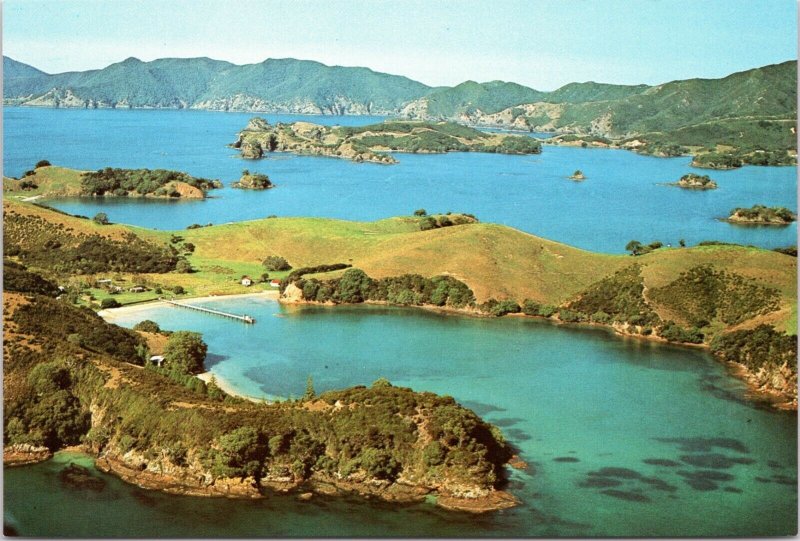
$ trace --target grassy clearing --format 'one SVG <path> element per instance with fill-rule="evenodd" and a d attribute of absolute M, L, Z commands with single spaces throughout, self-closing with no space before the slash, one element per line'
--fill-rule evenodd
<path fill-rule="evenodd" d="M 6 177 L 3 178 L 3 190 L 5 194 L 18 198 L 25 198 L 45 194 L 63 196 L 76 196 L 81 194 L 81 171 L 55 166 L 46 166 L 34 169 L 34 174 L 18 180 Z M 35 183 L 36 187 L 23 190 L 20 186 L 24 180 Z"/>
<path fill-rule="evenodd" d="M 294 268 L 335 263 L 349 263 L 377 279 L 411 272 L 429 276 L 444 274 L 458 278 L 471 286 L 479 301 L 492 297 L 532 298 L 545 303 L 561 302 L 597 279 L 627 263 L 626 257 L 590 253 L 494 224 L 469 224 L 420 232 L 418 218 L 396 218 L 369 223 L 309 218 L 274 218 L 184 231 L 180 234 L 197 247 L 190 261 L 202 269 L 204 263 L 212 261 L 223 267 L 233 268 L 234 262 L 256 265 L 269 255 L 283 256 Z"/>

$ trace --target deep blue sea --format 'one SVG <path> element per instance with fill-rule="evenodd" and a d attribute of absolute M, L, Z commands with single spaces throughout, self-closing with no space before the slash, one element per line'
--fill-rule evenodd
<path fill-rule="evenodd" d="M 340 159 L 276 154 L 259 161 L 242 160 L 229 145 L 253 114 L 192 111 L 101 110 L 8 108 L 4 110 L 4 175 L 19 176 L 42 158 L 58 165 L 87 170 L 105 167 L 166 168 L 222 180 L 226 186 L 237 180 L 244 168 L 267 174 L 278 187 L 261 193 L 227 188 L 211 192 L 212 198 L 203 201 L 85 200 L 53 200 L 47 203 L 66 212 L 91 216 L 103 210 L 112 221 L 165 229 L 181 229 L 193 223 L 222 223 L 270 216 L 315 216 L 357 220 L 373 220 L 411 213 L 420 207 L 432 212 L 469 212 L 483 221 L 505 224 L 536 235 L 594 251 L 621 253 L 630 239 L 676 245 L 681 238 L 691 245 L 704 240 L 718 240 L 772 248 L 796 244 L 796 224 L 786 227 L 737 226 L 718 221 L 733 208 L 757 204 L 785 206 L 797 210 L 796 167 L 746 167 L 728 172 L 693 169 L 688 157 L 666 159 L 641 156 L 628 151 L 545 146 L 542 155 L 518 156 L 471 153 L 436 155 L 397 154 L 398 165 L 359 164 Z M 352 117 L 265 115 L 270 122 L 304 120 L 327 124 L 360 125 L 384 120 L 378 117 Z M 711 175 L 721 187 L 712 191 L 692 191 L 664 185 L 691 171 Z M 579 168 L 588 176 L 585 182 L 573 182 L 566 178 Z"/>

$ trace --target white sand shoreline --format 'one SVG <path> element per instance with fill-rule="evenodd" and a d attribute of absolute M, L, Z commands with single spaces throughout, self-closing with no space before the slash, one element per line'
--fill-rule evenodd
<path fill-rule="evenodd" d="M 132 305 L 124 306 L 102 310 L 96 313 L 108 322 L 113 323 L 122 316 L 124 316 L 146 311 L 156 307 L 168 306 L 168 304 L 159 300 L 153 300 Z M 239 294 L 189 297 L 183 297 L 175 300 L 186 301 L 209 301 L 226 299 L 247 298 L 265 298 L 277 301 L 280 293 L 276 290 L 266 290 L 261 292 Z"/>
<path fill-rule="evenodd" d="M 206 383 L 210 381 L 212 377 L 215 378 L 215 382 L 218 387 L 227 394 L 254 402 L 259 403 L 265 402 L 269 403 L 270 401 L 266 399 L 244 394 L 236 389 L 233 385 L 218 374 L 211 371 L 207 371 L 197 375 L 197 377 Z"/>

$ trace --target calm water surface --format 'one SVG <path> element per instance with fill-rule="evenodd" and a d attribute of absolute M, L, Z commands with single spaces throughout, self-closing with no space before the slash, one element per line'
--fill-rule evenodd
<path fill-rule="evenodd" d="M 245 394 L 267 397 L 301 395 L 310 374 L 319 392 L 389 378 L 394 384 L 450 395 L 500 427 L 532 468 L 513 472 L 509 489 L 524 502 L 519 508 L 478 517 L 444 511 L 430 505 L 394 506 L 360 500 L 319 498 L 303 503 L 276 495 L 256 502 L 177 497 L 137 489 L 107 475 L 105 491 L 94 494 L 61 486 L 56 473 L 75 456 L 61 455 L 48 463 L 5 471 L 5 521 L 25 535 L 120 536 L 613 536 L 787 535 L 797 532 L 797 417 L 757 409 L 743 400 L 744 387 L 702 352 L 620 339 L 595 329 L 561 328 L 526 320 L 447 317 L 419 311 L 368 307 L 286 308 L 264 299 L 214 300 L 213 305 L 256 316 L 254 327 L 174 308 L 147 308 L 120 321 L 127 326 L 149 317 L 167 328 L 201 331 L 210 347 L 207 367 Z M 690 171 L 689 158 L 657 159 L 620 151 L 546 147 L 540 156 L 504 156 L 479 154 L 399 155 L 399 165 L 355 164 L 344 160 L 278 155 L 256 162 L 244 162 L 227 146 L 252 115 L 182 111 L 98 111 L 8 108 L 4 109 L 4 174 L 18 176 L 40 159 L 75 168 L 127 167 L 172 168 L 233 183 L 244 168 L 269 174 L 278 187 L 265 193 L 223 189 L 201 202 L 162 202 L 126 200 L 52 201 L 58 209 L 89 216 L 104 210 L 114 221 L 167 229 L 279 215 L 374 220 L 415 210 L 472 212 L 485 221 L 504 223 L 538 235 L 596 251 L 621 252 L 628 239 L 695 242 L 713 239 L 772 247 L 796 243 L 796 226 L 775 229 L 734 227 L 714 220 L 736 206 L 781 205 L 796 209 L 796 168 L 752 168 L 710 173 L 721 189 L 695 193 L 661 185 Z M 355 125 L 382 120 L 368 117 L 299 117 L 266 115 L 272 121 L 306 120 Z M 589 179 L 577 184 L 564 178 L 581 168 Z"/>
<path fill-rule="evenodd" d="M 703 240 L 720 240 L 772 248 L 796 244 L 796 225 L 781 228 L 734 226 L 717 220 L 735 207 L 763 204 L 797 208 L 796 167 L 748 167 L 731 171 L 693 171 L 711 175 L 721 188 L 711 191 L 689 191 L 663 185 L 692 170 L 689 157 L 668 159 L 640 156 L 627 151 L 546 146 L 540 156 L 512 156 L 470 153 L 439 155 L 398 155 L 399 165 L 358 164 L 338 159 L 277 154 L 260 161 L 243 161 L 235 150 L 227 147 L 253 114 L 194 111 L 80 110 L 4 108 L 4 170 L 7 175 L 19 176 L 44 157 L 55 164 L 86 170 L 105 167 L 166 168 L 186 171 L 194 175 L 221 179 L 227 186 L 238 179 L 243 168 L 268 174 L 277 187 L 264 193 L 226 188 L 212 192 L 213 198 L 202 201 L 176 202 L 115 199 L 101 200 L 55 200 L 48 203 L 66 212 L 91 216 L 103 210 L 113 221 L 163 229 L 181 229 L 193 223 L 221 223 L 270 216 L 317 216 L 356 220 L 372 220 L 410 213 L 420 207 L 432 212 L 471 212 L 484 221 L 505 224 L 544 237 L 591 250 L 621 253 L 629 239 L 675 244 L 682 238 L 691 245 Z M 360 125 L 380 121 L 380 117 L 351 117 L 264 115 L 272 122 L 303 119 L 318 123 Z M 575 183 L 565 178 L 580 168 L 589 179 Z"/>
<path fill-rule="evenodd" d="M 743 387 L 703 352 L 617 338 L 601 330 L 562 327 L 521 319 L 475 319 L 437 315 L 415 310 L 368 307 L 288 308 L 266 299 L 218 299 L 209 305 L 255 315 L 257 324 L 249 326 L 176 308 L 143 308 L 119 321 L 128 327 L 148 317 L 168 329 L 190 329 L 202 332 L 210 347 L 207 364 L 215 374 L 245 393 L 257 396 L 300 396 L 310 374 L 318 391 L 370 383 L 382 376 L 399 385 L 450 395 L 500 427 L 531 467 L 513 472 L 509 489 L 524 502 L 518 508 L 479 517 L 442 511 L 430 505 L 393 506 L 354 499 L 316 498 L 307 504 L 276 495 L 257 502 L 176 497 L 140 490 L 105 475 L 108 487 L 98 495 L 60 486 L 56 476 L 69 456 L 40 465 L 6 471 L 6 519 L 27 535 L 71 535 L 306 536 L 620 536 L 788 535 L 796 532 L 797 417 L 758 409 L 743 400 Z"/>

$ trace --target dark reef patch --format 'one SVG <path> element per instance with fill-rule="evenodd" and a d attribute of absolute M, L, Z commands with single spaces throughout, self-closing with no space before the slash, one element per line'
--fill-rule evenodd
<path fill-rule="evenodd" d="M 620 481 L 615 479 L 602 477 L 588 477 L 585 481 L 581 482 L 578 486 L 582 488 L 606 488 L 615 487 L 620 485 L 623 483 Z"/>
<path fill-rule="evenodd" d="M 755 462 L 753 459 L 742 457 L 730 457 L 717 453 L 708 453 L 710 454 L 683 455 L 679 458 L 684 462 L 693 466 L 702 468 L 727 469 L 738 464 L 751 464 Z"/>
<path fill-rule="evenodd" d="M 688 437 L 684 438 L 654 438 L 659 442 L 676 444 L 682 452 L 708 453 L 717 448 L 727 449 L 745 454 L 749 453 L 748 449 L 741 441 L 731 438 L 712 438 Z"/>
<path fill-rule="evenodd" d="M 474 401 L 461 401 L 462 405 L 470 409 L 480 416 L 486 416 L 491 413 L 502 412 L 508 411 L 504 408 L 500 407 L 491 404 Z"/>
<path fill-rule="evenodd" d="M 626 501 L 637 502 L 642 503 L 646 503 L 652 501 L 646 495 L 636 492 L 625 491 L 613 489 L 609 489 L 599 492 L 602 494 Z"/>
<path fill-rule="evenodd" d="M 638 479 L 642 477 L 642 474 L 631 469 L 618 467 L 604 467 L 599 470 L 590 472 L 588 474 L 589 476 L 610 477 L 626 479 Z"/>
<path fill-rule="evenodd" d="M 678 471 L 677 474 L 685 478 L 694 479 L 700 479 L 714 481 L 731 481 L 735 479 L 735 475 L 711 470 L 698 470 L 693 472 L 683 471 Z"/>
<path fill-rule="evenodd" d="M 662 491 L 667 492 L 675 492 L 678 488 L 674 486 L 659 478 L 645 477 L 638 479 L 643 483 L 650 485 L 653 489 Z"/>
<path fill-rule="evenodd" d="M 89 469 L 74 463 L 71 463 L 59 472 L 58 476 L 62 484 L 71 488 L 100 492 L 104 490 L 106 485 L 106 481 L 98 477 L 93 476 Z"/>
<path fill-rule="evenodd" d="M 689 486 L 695 490 L 702 491 L 712 491 L 718 489 L 718 484 L 711 480 L 703 479 L 690 478 L 684 480 Z"/>
<path fill-rule="evenodd" d="M 773 482 L 780 484 L 792 486 L 797 486 L 797 478 L 794 478 L 783 475 L 777 475 L 773 477 Z"/>
<path fill-rule="evenodd" d="M 206 369 L 207 370 L 216 365 L 230 358 L 231 356 L 212 353 L 208 352 L 206 356 L 203 364 Z"/>
<path fill-rule="evenodd" d="M 520 429 L 512 428 L 504 428 L 503 431 L 509 441 L 513 443 L 519 442 L 528 441 L 533 438 L 524 431 Z"/>
<path fill-rule="evenodd" d="M 676 467 L 680 465 L 680 463 L 672 460 L 667 459 L 653 458 L 643 459 L 644 463 L 651 465 L 670 467 Z"/>
<path fill-rule="evenodd" d="M 490 422 L 494 425 L 503 428 L 507 428 L 517 424 L 525 420 L 521 418 L 509 417 L 505 418 L 493 419 Z"/>
<path fill-rule="evenodd" d="M 574 457 L 556 457 L 552 459 L 554 462 L 567 463 L 576 463 L 581 461 L 578 458 Z"/>

